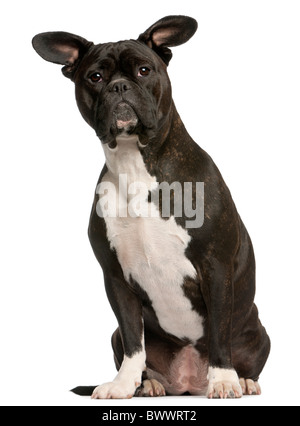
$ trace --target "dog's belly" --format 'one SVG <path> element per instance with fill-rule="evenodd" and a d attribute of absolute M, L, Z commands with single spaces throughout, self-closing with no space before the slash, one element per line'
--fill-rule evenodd
<path fill-rule="evenodd" d="M 163 375 L 155 371 L 148 368 L 147 371 L 147 375 L 149 379 L 156 379 L 163 385 L 167 393 L 171 395 L 181 395 L 185 393 L 188 393 L 192 395 L 205 395 L 207 390 L 208 384 L 207 376 L 208 374 L 208 358 L 202 358 L 199 353 L 192 345 L 188 345 L 178 352 L 170 363 Z"/>
<path fill-rule="evenodd" d="M 196 279 L 196 271 L 189 259 L 184 255 L 191 238 L 187 232 L 175 222 L 174 216 L 166 220 L 161 218 L 156 206 L 148 201 L 148 196 L 140 202 L 145 206 L 140 206 L 142 211 L 150 211 L 149 206 L 159 214 L 148 217 L 132 217 L 129 213 L 113 217 L 109 216 L 104 217 L 107 229 L 107 236 L 112 249 L 115 249 L 126 280 L 130 282 L 131 278 L 147 293 L 160 325 L 163 330 L 181 339 L 187 338 L 194 343 L 203 336 L 203 319 L 193 308 L 191 302 L 185 295 L 183 288 L 185 278 Z M 151 191 L 157 180 L 148 173 L 137 145 L 137 138 L 119 139 L 117 149 L 113 150 L 106 149 L 108 171 L 101 181 L 112 183 L 116 189 L 117 201 L 126 196 L 122 191 L 127 191 L 129 185 L 135 182 L 143 182 Z M 126 176 L 126 187 L 119 182 L 119 175 Z"/>

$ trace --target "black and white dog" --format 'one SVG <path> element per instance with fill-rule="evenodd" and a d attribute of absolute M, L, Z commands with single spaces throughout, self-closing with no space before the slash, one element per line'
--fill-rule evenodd
<path fill-rule="evenodd" d="M 258 379 L 269 355 L 270 341 L 258 317 L 258 312 L 254 303 L 255 287 L 255 258 L 250 238 L 236 208 L 229 191 L 212 159 L 190 137 L 181 120 L 174 105 L 167 69 L 172 54 L 169 48 L 186 43 L 196 33 L 197 23 L 194 19 L 183 16 L 169 16 L 157 22 L 135 40 L 95 45 L 81 37 L 63 32 L 42 33 L 33 38 L 33 47 L 45 60 L 64 65 L 62 72 L 75 83 L 77 104 L 83 117 L 101 140 L 106 159 L 97 187 L 89 225 L 89 237 L 95 254 L 103 270 L 107 295 L 120 325 L 111 338 L 118 375 L 113 381 L 91 389 L 92 397 L 98 399 L 190 394 L 195 395 L 206 395 L 210 398 L 239 398 L 244 394 L 260 394 Z M 89 388 L 76 388 L 77 394 L 89 393 Z"/>

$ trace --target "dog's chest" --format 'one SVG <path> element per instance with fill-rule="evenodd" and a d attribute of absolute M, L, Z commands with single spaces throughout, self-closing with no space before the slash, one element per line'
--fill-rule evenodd
<path fill-rule="evenodd" d="M 167 332 L 179 338 L 187 338 L 194 342 L 203 336 L 202 318 L 193 309 L 190 301 L 184 294 L 183 285 L 185 278 L 196 279 L 196 272 L 192 264 L 185 255 L 185 251 L 190 241 L 190 237 L 186 231 L 176 224 L 174 217 L 166 219 L 161 218 L 155 205 L 148 201 L 148 191 L 153 190 L 157 184 L 156 179 L 148 174 L 135 138 L 118 140 L 118 146 L 115 150 L 105 149 L 108 171 L 102 180 L 102 185 L 112 184 L 115 189 L 112 193 L 112 204 L 116 208 L 111 210 L 108 216 L 104 217 L 107 229 L 107 235 L 112 249 L 115 249 L 126 280 L 129 282 L 131 277 L 146 292 L 151 302 L 161 327 Z M 141 191 L 137 199 L 138 188 L 142 188 L 144 195 Z M 110 196 L 106 190 L 106 197 Z"/>

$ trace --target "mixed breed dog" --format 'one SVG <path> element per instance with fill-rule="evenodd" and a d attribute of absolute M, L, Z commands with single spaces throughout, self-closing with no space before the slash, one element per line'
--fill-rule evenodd
<path fill-rule="evenodd" d="M 98 182 L 89 225 L 89 238 L 96 257 L 102 267 L 107 295 L 119 325 L 111 338 L 117 372 L 114 381 L 95 387 L 77 387 L 74 392 L 81 395 L 91 395 L 94 399 L 129 398 L 134 396 L 205 395 L 210 398 L 234 398 L 261 393 L 258 380 L 270 352 L 270 340 L 258 317 L 258 310 L 254 303 L 255 289 L 255 259 L 251 241 L 222 176 L 210 156 L 193 141 L 182 122 L 174 104 L 167 68 L 172 56 L 171 48 L 187 42 L 197 30 L 197 21 L 187 16 L 168 16 L 155 23 L 137 39 L 113 43 L 95 44 L 79 36 L 64 32 L 50 32 L 39 34 L 33 38 L 33 47 L 44 60 L 63 65 L 62 73 L 75 83 L 77 105 L 83 117 L 100 138 L 104 150 L 106 161 Z"/>

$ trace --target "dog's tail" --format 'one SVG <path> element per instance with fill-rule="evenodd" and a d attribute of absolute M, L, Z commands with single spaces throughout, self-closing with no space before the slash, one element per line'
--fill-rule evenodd
<path fill-rule="evenodd" d="M 71 390 L 69 390 L 77 395 L 82 396 L 91 396 L 94 390 L 97 386 L 80 386 Z"/>

